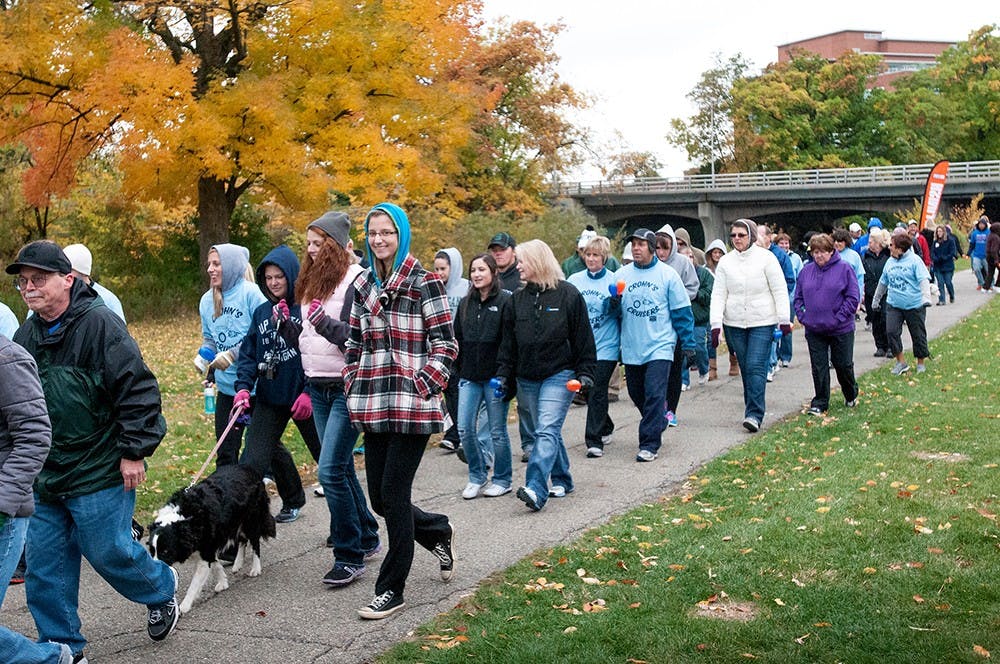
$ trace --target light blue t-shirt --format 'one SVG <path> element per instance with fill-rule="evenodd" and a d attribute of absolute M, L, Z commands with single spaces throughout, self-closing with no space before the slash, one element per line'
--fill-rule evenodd
<path fill-rule="evenodd" d="M 124 322 L 126 322 L 122 305 L 120 299 L 109 290 L 94 280 L 91 284 L 107 307 L 120 318 Z"/>
<path fill-rule="evenodd" d="M 236 368 L 239 346 L 250 329 L 252 322 L 252 314 L 257 307 L 267 301 L 257 284 L 239 278 L 231 289 L 223 293 L 223 311 L 219 317 L 213 319 L 214 311 L 212 290 L 207 291 L 202 297 L 199 304 L 199 311 L 202 323 L 202 332 L 206 345 L 214 345 L 216 352 L 233 350 L 234 360 L 231 366 L 224 371 L 215 371 L 216 386 L 219 392 L 231 396 L 235 395 Z"/>
<path fill-rule="evenodd" d="M 691 306 L 687 292 L 676 271 L 655 258 L 650 264 L 642 268 L 633 262 L 614 273 L 616 281 L 624 280 L 626 284 L 622 299 L 621 343 L 623 363 L 629 365 L 641 365 L 653 360 L 673 360 L 677 337 L 671 319 L 671 310 Z"/>
<path fill-rule="evenodd" d="M 898 309 L 917 309 L 923 305 L 922 281 L 929 281 L 929 273 L 921 258 L 912 252 L 907 250 L 899 259 L 891 258 L 887 260 L 879 283 L 885 285 L 887 289 L 886 303 Z"/>
<path fill-rule="evenodd" d="M 12 338 L 19 325 L 16 315 L 13 312 L 8 306 L 0 302 L 0 334 L 10 339 Z"/>
<path fill-rule="evenodd" d="M 839 252 L 840 258 L 849 264 L 853 270 L 856 276 L 860 293 L 864 293 L 864 276 L 865 272 L 860 255 L 850 247 L 845 247 L 845 249 Z"/>
<path fill-rule="evenodd" d="M 570 284 L 574 285 L 584 298 L 595 341 L 598 360 L 618 361 L 620 352 L 620 325 L 617 317 L 609 315 L 610 286 L 614 285 L 617 280 L 615 273 L 603 268 L 595 275 L 585 269 L 571 275 L 567 280 Z"/>

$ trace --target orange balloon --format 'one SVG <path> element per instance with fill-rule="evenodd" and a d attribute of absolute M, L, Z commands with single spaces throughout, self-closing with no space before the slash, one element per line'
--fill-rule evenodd
<path fill-rule="evenodd" d="M 574 392 L 578 392 L 581 388 L 581 384 L 579 380 L 574 379 L 570 379 L 566 384 L 566 388 L 570 391 Z"/>
<path fill-rule="evenodd" d="M 626 287 L 626 282 L 623 280 L 619 280 L 616 285 L 617 287 L 618 294 L 621 295 L 624 291 Z"/>

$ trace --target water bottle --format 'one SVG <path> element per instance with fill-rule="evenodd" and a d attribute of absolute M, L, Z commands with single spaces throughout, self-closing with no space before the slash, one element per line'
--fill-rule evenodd
<path fill-rule="evenodd" d="M 780 342 L 783 336 L 783 334 L 780 328 L 776 327 L 773 332 L 773 340 L 777 342 Z"/>
<path fill-rule="evenodd" d="M 208 371 L 209 365 L 215 358 L 216 354 L 214 350 L 207 346 L 202 346 L 199 350 L 194 362 L 196 367 L 202 374 L 206 374 Z"/>
<path fill-rule="evenodd" d="M 206 414 L 214 414 L 216 409 L 216 393 L 214 385 L 205 386 L 204 393 L 204 409 Z"/>

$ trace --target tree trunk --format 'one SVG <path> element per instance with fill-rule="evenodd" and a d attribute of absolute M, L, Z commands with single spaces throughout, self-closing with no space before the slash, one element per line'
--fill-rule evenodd
<path fill-rule="evenodd" d="M 235 201 L 231 201 L 226 182 L 218 179 L 207 177 L 201 177 L 198 182 L 198 218 L 200 261 L 203 273 L 209 250 L 213 245 L 229 242 L 229 227 L 232 214 L 235 208 Z M 207 275 L 204 276 L 207 284 Z"/>

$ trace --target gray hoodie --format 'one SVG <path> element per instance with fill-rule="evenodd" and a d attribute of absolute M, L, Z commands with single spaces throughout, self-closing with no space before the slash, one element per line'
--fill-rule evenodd
<path fill-rule="evenodd" d="M 448 247 L 437 252 L 435 258 L 445 257 L 449 262 L 451 267 L 448 281 L 445 285 L 446 293 L 453 317 L 457 313 L 458 307 L 463 297 L 468 293 L 469 287 L 469 281 L 463 277 L 463 266 L 461 254 L 457 248 L 453 247 Z"/>
<path fill-rule="evenodd" d="M 676 236 L 672 227 L 667 223 L 656 232 L 668 235 L 671 239 L 671 251 L 665 263 L 676 271 L 680 277 L 683 283 L 689 297 L 692 300 L 697 297 L 698 291 L 700 284 L 694 264 L 686 257 L 676 252 Z"/>

